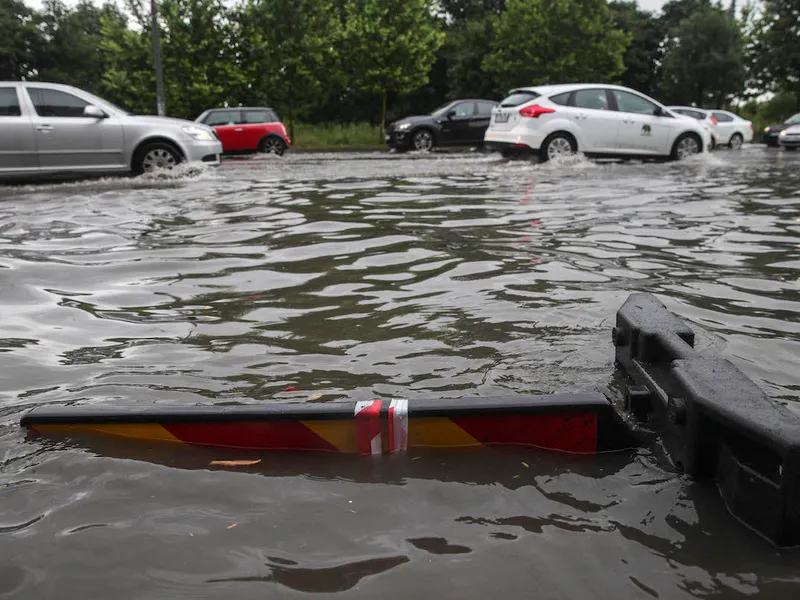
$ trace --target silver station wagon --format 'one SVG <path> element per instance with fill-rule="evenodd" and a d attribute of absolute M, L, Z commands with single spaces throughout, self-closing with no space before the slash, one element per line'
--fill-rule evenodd
<path fill-rule="evenodd" d="M 0 81 L 0 179 L 19 178 L 36 178 L 44 175 L 139 173 L 171 168 L 181 162 L 219 165 L 222 147 L 213 129 L 202 124 L 165 117 L 133 115 L 94 95 L 70 86 L 46 83 Z"/>

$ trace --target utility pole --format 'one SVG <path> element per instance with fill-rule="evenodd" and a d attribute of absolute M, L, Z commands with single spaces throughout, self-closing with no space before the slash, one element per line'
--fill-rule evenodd
<path fill-rule="evenodd" d="M 157 114 L 160 116 L 166 116 L 165 98 L 161 55 L 160 34 L 160 27 L 158 21 L 158 8 L 156 0 L 150 0 L 151 8 L 151 23 L 152 35 L 153 57 L 155 71 L 156 83 Z"/>

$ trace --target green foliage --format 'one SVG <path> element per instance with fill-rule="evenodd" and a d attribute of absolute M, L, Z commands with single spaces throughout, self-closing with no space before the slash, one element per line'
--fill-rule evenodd
<path fill-rule="evenodd" d="M 35 69 L 35 58 L 34 54 L 41 41 L 37 31 L 33 12 L 20 0 L 0 0 L 0 80 L 17 80 L 28 77 Z"/>
<path fill-rule="evenodd" d="M 778 93 L 773 102 L 744 106 L 760 119 L 779 120 L 800 108 L 800 0 L 746 0 L 739 19 L 734 3 L 717 0 L 669 0 L 659 16 L 640 10 L 633 0 L 442 0 L 159 0 L 163 65 L 168 115 L 192 118 L 209 107 L 242 104 L 271 105 L 287 120 L 293 138 L 319 140 L 318 147 L 357 143 L 361 135 L 377 136 L 388 113 L 394 118 L 426 112 L 452 98 L 473 97 L 500 98 L 511 87 L 541 83 L 616 81 L 665 101 L 716 106 L 761 96 L 766 90 Z M 121 8 L 111 0 L 80 0 L 74 7 L 65 0 L 46 0 L 42 9 L 33 11 L 21 0 L 0 0 L 0 79 L 36 79 L 64 82 L 92 91 L 138 114 L 156 112 L 149 0 L 121 0 Z M 361 122 L 357 133 L 341 126 L 292 129 L 295 123 Z"/>
<path fill-rule="evenodd" d="M 61 0 L 48 0 L 38 18 L 38 30 L 44 41 L 35 48 L 37 79 L 44 81 L 67 83 L 93 92 L 97 91 L 106 67 L 100 57 L 100 47 L 104 18 L 121 26 L 125 24 L 125 17 L 113 4 L 106 4 L 99 7 L 85 0 L 70 9 Z"/>
<path fill-rule="evenodd" d="M 762 15 L 754 19 L 752 38 L 754 54 L 753 66 L 760 74 L 760 80 L 764 87 L 774 90 L 782 90 L 793 93 L 796 98 L 800 98 L 800 0 L 764 0 Z"/>
<path fill-rule="evenodd" d="M 101 21 L 101 39 L 99 45 L 100 62 L 104 65 L 104 72 L 99 83 L 98 94 L 131 112 L 138 114 L 154 113 L 156 104 L 155 93 L 155 79 L 152 67 L 151 46 L 147 37 L 129 28 L 126 23 L 105 15 Z"/>
<path fill-rule="evenodd" d="M 381 95 L 383 100 L 381 122 L 381 130 L 385 124 L 387 92 L 409 93 L 427 83 L 429 71 L 444 38 L 433 15 L 433 3 L 429 0 L 346 0 L 344 7 L 344 25 L 342 49 L 343 58 L 342 67 L 346 80 L 353 89 Z"/>
<path fill-rule="evenodd" d="M 296 127 L 296 133 L 294 139 L 294 148 L 301 150 L 371 149 L 381 149 L 385 147 L 382 141 L 378 144 L 376 141 L 381 133 L 379 127 L 366 123 L 349 123 L 345 124 L 337 123 L 323 125 L 319 124 L 314 125 L 298 123 Z"/>
<path fill-rule="evenodd" d="M 715 7 L 708 7 L 693 12 L 671 31 L 671 38 L 663 63 L 660 88 L 662 98 L 669 103 L 693 103 L 699 106 L 722 106 L 741 92 L 745 79 L 743 40 L 738 24 L 727 12 Z"/>
<path fill-rule="evenodd" d="M 235 14 L 238 48 L 243 78 L 238 98 L 246 104 L 266 104 L 275 107 L 288 116 L 290 137 L 294 138 L 294 115 L 305 108 L 320 104 L 320 100 L 333 94 L 337 81 L 338 49 L 342 35 L 342 25 L 335 11 L 333 0 L 248 0 Z"/>
<path fill-rule="evenodd" d="M 630 35 L 616 28 L 605 0 L 508 0 L 505 11 L 499 18 L 495 37 L 482 68 L 495 74 L 501 87 L 508 88 L 540 84 L 588 81 L 596 82 L 613 81 L 624 71 L 622 57 L 630 40 Z"/>
<path fill-rule="evenodd" d="M 662 56 L 662 45 L 666 35 L 666 25 L 664 21 L 654 17 L 651 13 L 640 10 L 634 0 L 629 1 L 612 1 L 608 5 L 617 28 L 627 32 L 631 35 L 631 41 L 623 56 L 625 69 L 620 78 L 621 85 L 627 86 L 649 95 L 656 95 L 659 75 L 659 67 Z"/>
<path fill-rule="evenodd" d="M 457 24 L 448 31 L 442 54 L 446 62 L 446 73 L 449 86 L 448 96 L 452 99 L 469 97 L 480 98 L 493 98 L 503 94 L 507 90 L 499 84 L 493 72 L 482 70 L 482 63 L 487 50 L 495 39 L 496 18 L 488 17 L 480 20 L 468 21 Z"/>

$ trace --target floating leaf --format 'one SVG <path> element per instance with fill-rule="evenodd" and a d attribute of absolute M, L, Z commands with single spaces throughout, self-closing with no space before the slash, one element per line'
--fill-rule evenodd
<path fill-rule="evenodd" d="M 289 392 L 297 391 L 298 388 L 296 386 L 290 385 L 285 388 L 284 391 Z"/>
<path fill-rule="evenodd" d="M 529 465 L 525 462 L 520 463 L 526 468 L 529 468 Z"/>
<path fill-rule="evenodd" d="M 257 464 L 261 462 L 261 459 L 257 459 L 253 460 L 212 460 L 209 465 L 228 466 L 249 466 Z"/>
<path fill-rule="evenodd" d="M 322 394 L 318 393 L 315 393 L 308 397 L 308 401 L 316 401 L 322 398 Z"/>
<path fill-rule="evenodd" d="M 238 526 L 238 522 L 237 522 L 225 527 L 229 530 L 232 529 Z"/>

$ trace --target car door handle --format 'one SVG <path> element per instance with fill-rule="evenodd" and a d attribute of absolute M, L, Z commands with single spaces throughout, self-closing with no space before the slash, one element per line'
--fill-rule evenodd
<path fill-rule="evenodd" d="M 53 131 L 53 126 L 49 125 L 40 125 L 36 127 L 37 131 L 47 132 L 49 131 Z"/>
<path fill-rule="evenodd" d="M 239 132 L 243 131 L 243 128 L 235 128 L 234 130 L 235 132 Z"/>

